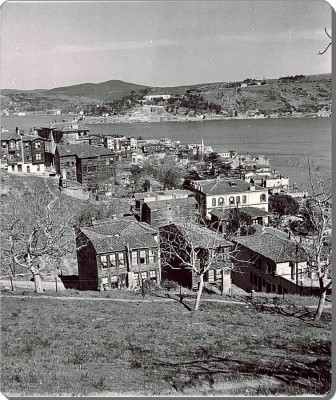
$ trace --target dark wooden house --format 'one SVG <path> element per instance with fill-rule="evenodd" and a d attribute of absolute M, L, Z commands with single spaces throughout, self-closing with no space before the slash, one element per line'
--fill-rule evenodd
<path fill-rule="evenodd" d="M 8 172 L 19 173 L 35 173 L 39 174 L 44 172 L 45 152 L 45 141 L 38 136 L 30 135 L 20 135 L 18 128 L 15 133 L 3 132 L 1 133 L 0 158 L 1 160 L 0 165 L 4 168 L 8 170 Z"/>
<path fill-rule="evenodd" d="M 160 234 L 161 257 L 162 273 L 162 279 L 174 280 L 183 286 L 192 289 L 197 289 L 199 282 L 199 277 L 190 265 L 192 254 L 191 248 L 195 249 L 196 259 L 194 265 L 199 269 L 207 258 L 206 254 L 217 252 L 221 257 L 211 256 L 213 261 L 209 269 L 205 274 L 205 286 L 216 292 L 219 288 L 227 293 L 231 293 L 231 261 L 230 256 L 233 244 L 210 230 L 204 227 L 194 223 L 183 222 L 170 224 L 159 228 Z"/>
<path fill-rule="evenodd" d="M 101 290 L 115 288 L 133 288 L 140 285 L 142 280 L 150 280 L 160 283 L 161 279 L 160 260 L 160 252 L 158 236 L 158 231 L 143 223 L 139 223 L 133 219 L 123 219 L 119 220 L 112 220 L 87 227 L 78 229 L 76 233 L 77 258 L 78 262 L 79 286 L 81 290 Z"/>
<path fill-rule="evenodd" d="M 292 240 L 286 239 L 275 234 L 266 232 L 264 233 L 241 237 L 236 237 L 232 239 L 236 246 L 235 268 L 232 275 L 233 283 L 240 287 L 246 291 L 255 290 L 253 291 L 281 294 L 287 293 L 291 294 L 300 293 L 307 289 L 309 291 L 313 284 L 313 282 L 308 273 L 308 259 L 307 250 L 304 250 L 299 244 Z"/>
<path fill-rule="evenodd" d="M 75 180 L 80 183 L 84 184 L 90 189 L 96 188 L 100 186 L 104 186 L 115 174 L 114 163 L 114 157 L 113 150 L 87 144 L 70 144 L 57 146 L 55 153 L 55 161 L 56 173 L 60 174 L 63 178 Z"/>
<path fill-rule="evenodd" d="M 157 227 L 168 224 L 174 221 L 179 221 L 183 220 L 191 222 L 196 222 L 198 219 L 198 204 L 194 197 L 189 197 L 185 198 L 176 198 L 164 200 L 161 200 L 144 203 L 142 209 L 141 221 L 145 222 L 149 224 L 154 227 Z"/>

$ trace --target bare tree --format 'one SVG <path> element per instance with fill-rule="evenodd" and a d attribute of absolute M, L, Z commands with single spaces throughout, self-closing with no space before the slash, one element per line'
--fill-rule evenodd
<path fill-rule="evenodd" d="M 48 266 L 60 261 L 63 256 L 74 251 L 74 242 L 72 225 L 75 221 L 75 217 L 66 200 L 59 196 L 53 197 L 51 193 L 40 191 L 36 190 L 25 190 L 22 194 L 18 194 L 13 202 L 7 201 L 2 204 L 0 252 L 3 263 L 10 266 L 11 272 L 15 273 L 14 266 L 16 264 L 30 271 L 33 279 L 35 283 L 37 292 L 42 292 L 42 286 L 41 271 Z"/>
<path fill-rule="evenodd" d="M 187 222 L 182 222 L 163 226 L 160 230 L 160 242 L 162 261 L 162 265 L 168 266 L 173 269 L 189 268 L 198 278 L 198 287 L 194 311 L 198 311 L 204 286 L 204 278 L 206 273 L 213 268 L 225 270 L 231 268 L 230 253 L 232 248 L 232 244 L 219 235 L 206 228 Z"/>
<path fill-rule="evenodd" d="M 330 42 L 327 46 L 322 52 L 320 51 L 319 50 L 317 54 L 319 55 L 323 55 L 328 49 L 332 44 L 332 41 L 330 41 Z M 325 27 L 325 32 L 327 36 L 331 39 L 332 39 L 332 36 L 328 33 L 326 28 Z"/>
<path fill-rule="evenodd" d="M 319 320 L 322 314 L 325 303 L 326 294 L 328 290 L 332 285 L 332 259 L 331 236 L 332 215 L 331 206 L 332 195 L 331 194 L 331 178 L 323 176 L 319 171 L 319 165 L 308 159 L 307 163 L 309 186 L 308 188 L 309 196 L 305 203 L 301 206 L 301 214 L 303 218 L 303 222 L 291 226 L 292 232 L 306 238 L 307 246 L 301 246 L 306 252 L 308 256 L 310 267 L 310 274 L 318 278 L 320 293 L 318 306 L 315 315 L 314 320 Z"/>

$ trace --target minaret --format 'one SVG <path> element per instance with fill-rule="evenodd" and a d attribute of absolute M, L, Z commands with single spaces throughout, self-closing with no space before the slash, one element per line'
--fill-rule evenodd
<path fill-rule="evenodd" d="M 203 162 L 204 158 L 204 142 L 202 137 L 201 146 L 201 159 Z"/>

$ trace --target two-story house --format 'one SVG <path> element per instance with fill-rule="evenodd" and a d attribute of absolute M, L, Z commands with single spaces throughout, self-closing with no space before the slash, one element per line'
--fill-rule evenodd
<path fill-rule="evenodd" d="M 54 166 L 56 146 L 62 143 L 66 144 L 80 142 L 85 140 L 89 141 L 89 129 L 83 126 L 79 126 L 78 123 L 73 121 L 74 122 L 59 122 L 51 124 L 46 127 L 33 128 L 37 134 L 37 135 L 44 139 L 46 143 L 45 148 L 46 155 L 45 158 L 45 164 L 47 167 Z"/>
<path fill-rule="evenodd" d="M 142 192 L 134 193 L 133 198 L 134 196 L 134 203 L 132 207 L 134 213 L 138 215 L 140 220 L 142 215 L 142 208 L 145 203 L 161 201 L 162 200 L 180 199 L 184 198 L 193 197 L 193 193 L 189 190 L 173 189 L 169 190 L 167 189 L 165 190 L 158 191 Z"/>
<path fill-rule="evenodd" d="M 190 186 L 190 190 L 192 190 L 198 203 L 201 214 L 205 217 L 210 218 L 210 212 L 215 209 L 219 208 L 223 209 L 237 207 L 255 207 L 263 210 L 268 211 L 268 190 L 254 184 L 238 179 L 222 179 L 218 177 L 214 179 L 191 181 Z"/>
<path fill-rule="evenodd" d="M 194 269 L 200 270 L 203 268 L 207 268 L 204 278 L 205 287 L 217 292 L 216 287 L 220 287 L 223 293 L 231 293 L 231 268 L 232 264 L 230 256 L 233 244 L 205 227 L 199 225 L 191 222 L 177 222 L 159 227 L 161 253 L 162 279 L 174 280 L 183 286 L 192 289 L 197 289 L 199 282 L 199 276 Z M 211 266 L 206 265 L 209 259 L 211 259 Z M 194 265 L 195 269 L 189 265 Z"/>
<path fill-rule="evenodd" d="M 1 136 L 0 163 L 1 167 L 6 169 L 12 173 L 35 173 L 39 174 L 44 172 L 45 150 L 45 142 L 42 138 L 32 135 L 20 135 L 17 128 L 15 133 L 1 132 Z"/>
<path fill-rule="evenodd" d="M 100 183 L 104 183 L 114 176 L 115 172 L 114 167 L 114 155 L 113 151 L 105 148 L 87 144 L 70 144 L 57 146 L 55 153 L 55 164 L 56 172 L 64 178 L 74 180 L 85 185 L 91 189 Z"/>
<path fill-rule="evenodd" d="M 140 285 L 142 280 L 152 280 L 160 284 L 161 278 L 160 259 L 159 236 L 158 231 L 152 228 L 147 224 L 128 219 L 106 221 L 94 225 L 77 229 L 76 236 L 77 258 L 78 264 L 79 286 L 80 290 L 103 290 L 107 288 L 133 288 Z"/>
<path fill-rule="evenodd" d="M 307 252 L 300 244 L 276 234 L 267 232 L 250 236 L 236 237 L 232 239 L 236 246 L 234 262 L 235 266 L 232 276 L 232 282 L 246 291 L 254 290 L 260 292 L 283 294 L 286 293 L 293 294 L 302 292 L 306 286 L 311 287 L 311 279 L 307 280 L 308 266 L 307 262 L 308 258 Z"/>
<path fill-rule="evenodd" d="M 147 202 L 143 204 L 141 217 L 141 221 L 145 222 L 149 224 L 154 227 L 159 227 L 159 226 L 168 224 L 174 221 L 192 221 L 197 222 L 199 218 L 198 213 L 198 205 L 194 197 L 188 197 L 186 198 L 177 198 Z"/>

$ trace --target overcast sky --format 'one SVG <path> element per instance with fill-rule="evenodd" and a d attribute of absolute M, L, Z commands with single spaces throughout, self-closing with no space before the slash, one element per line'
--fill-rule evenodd
<path fill-rule="evenodd" d="M 324 31 L 325 26 L 331 34 L 331 6 L 326 2 L 317 0 L 289 1 L 206 1 L 98 2 L 19 2 L 9 1 L 1 6 L 1 87 L 23 89 L 50 88 L 88 82 L 99 82 L 115 79 L 151 86 L 173 86 L 185 84 L 240 80 L 247 78 L 275 78 L 287 75 L 327 73 L 331 72 L 331 50 L 322 56 L 317 55 L 317 50 L 322 50 L 328 45 L 328 38 Z"/>

